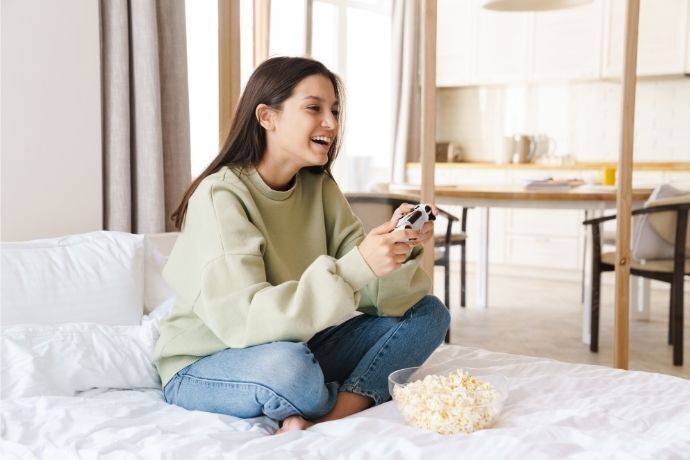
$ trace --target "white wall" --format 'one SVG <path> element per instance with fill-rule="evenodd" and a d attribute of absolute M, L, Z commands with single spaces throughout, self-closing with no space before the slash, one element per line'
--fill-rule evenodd
<path fill-rule="evenodd" d="M 55 1 L 51 0 L 2 0 L 1 7 L 1 131 L 1 212 L 0 239 L 7 242 L 102 229 L 102 184 L 99 2 L 94 0 Z"/>

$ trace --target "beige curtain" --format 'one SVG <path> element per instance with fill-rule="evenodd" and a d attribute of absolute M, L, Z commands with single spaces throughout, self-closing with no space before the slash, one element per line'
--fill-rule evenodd
<path fill-rule="evenodd" d="M 101 0 L 102 47 L 104 203 L 104 229 L 140 233 L 153 233 L 174 230 L 169 215 L 174 211 L 191 180 L 190 165 L 190 142 L 184 0 Z"/>
<path fill-rule="evenodd" d="M 392 83 L 393 93 L 392 97 L 394 118 L 393 125 L 393 152 L 391 172 L 391 182 L 396 183 L 401 183 L 406 181 L 405 166 L 407 161 L 419 161 L 420 143 L 420 97 L 421 93 L 420 82 L 420 4 L 419 0 L 393 1 L 393 22 Z"/>

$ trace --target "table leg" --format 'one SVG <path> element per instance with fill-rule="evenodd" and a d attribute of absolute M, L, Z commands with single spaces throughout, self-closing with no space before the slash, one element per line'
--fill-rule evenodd
<path fill-rule="evenodd" d="M 650 294 L 650 284 L 651 280 L 636 276 L 630 276 L 630 318 L 639 321 L 649 321 L 651 312 L 649 307 L 651 299 Z"/>
<path fill-rule="evenodd" d="M 478 209 L 479 211 L 479 232 L 477 240 L 477 249 L 476 284 L 476 305 L 480 308 L 488 308 L 488 265 L 489 243 L 489 208 L 482 207 Z"/>

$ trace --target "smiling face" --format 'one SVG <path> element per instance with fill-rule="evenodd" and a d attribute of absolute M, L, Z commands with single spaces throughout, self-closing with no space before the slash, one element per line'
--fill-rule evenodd
<path fill-rule="evenodd" d="M 283 102 L 282 107 L 278 110 L 267 108 L 268 112 L 259 115 L 266 132 L 267 148 L 262 160 L 265 165 L 274 165 L 284 172 L 289 172 L 291 178 L 302 167 L 326 165 L 328 158 L 328 153 L 338 132 L 338 104 L 333 85 L 329 79 L 322 75 L 310 75 L 296 85 L 291 96 Z"/>

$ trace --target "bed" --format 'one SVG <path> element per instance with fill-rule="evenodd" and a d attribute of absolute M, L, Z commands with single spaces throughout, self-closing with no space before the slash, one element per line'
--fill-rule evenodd
<path fill-rule="evenodd" d="M 494 427 L 470 434 L 448 436 L 422 431 L 406 425 L 392 401 L 344 419 L 315 425 L 306 431 L 273 435 L 278 424 L 267 417 L 244 419 L 183 409 L 163 402 L 151 356 L 157 336 L 157 324 L 173 304 L 171 294 L 158 275 L 174 236 L 148 237 L 110 232 L 98 232 L 39 242 L 2 243 L 2 388 L 0 458 L 121 458 L 164 459 L 217 458 L 242 459 L 265 458 L 425 459 L 448 458 L 623 458 L 690 459 L 690 380 L 660 374 L 618 370 L 605 367 L 567 363 L 453 345 L 441 346 L 424 366 L 479 368 L 506 375 L 510 391 L 501 415 Z M 112 309 L 120 309 L 122 314 L 113 316 Z"/>

